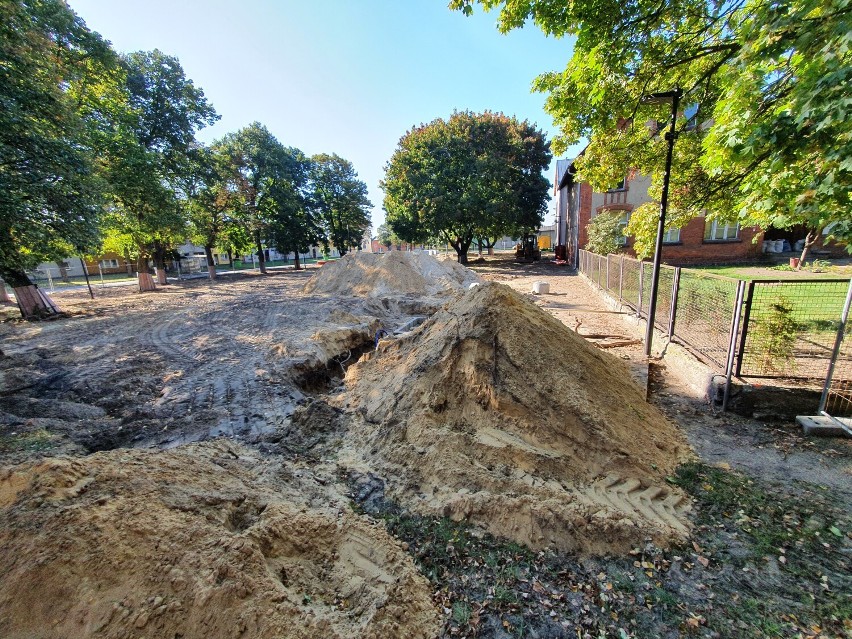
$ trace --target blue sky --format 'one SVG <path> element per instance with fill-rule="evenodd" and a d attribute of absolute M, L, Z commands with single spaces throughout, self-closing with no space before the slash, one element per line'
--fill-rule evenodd
<path fill-rule="evenodd" d="M 552 120 L 543 110 L 544 95 L 530 93 L 531 82 L 540 72 L 563 69 L 571 54 L 571 41 L 546 38 L 534 25 L 502 36 L 495 27 L 496 13 L 486 14 L 479 10 L 470 18 L 446 8 L 446 0 L 114 0 L 69 0 L 71 7 L 120 52 L 158 49 L 179 58 L 187 75 L 202 89 L 222 117 L 216 125 L 200 132 L 199 138 L 207 143 L 256 120 L 266 125 L 283 144 L 300 148 L 305 154 L 335 153 L 351 161 L 369 189 L 374 230 L 384 219 L 379 181 L 400 137 L 412 126 L 465 109 L 501 111 L 534 122 L 552 138 L 555 131 Z"/>

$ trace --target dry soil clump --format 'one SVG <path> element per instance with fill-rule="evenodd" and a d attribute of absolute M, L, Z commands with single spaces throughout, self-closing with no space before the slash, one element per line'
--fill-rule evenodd
<path fill-rule="evenodd" d="M 434 637 L 438 631 L 438 617 L 431 602 L 428 581 L 418 574 L 410 558 L 382 527 L 350 513 L 344 501 L 313 474 L 279 462 L 271 462 L 234 443 L 222 440 L 166 451 L 116 450 L 78 459 L 62 457 L 0 470 L 0 636 L 9 639 L 40 637 L 176 637 L 193 638 L 244 637 L 265 638 Z"/>
<path fill-rule="evenodd" d="M 622 551 L 649 536 L 662 545 L 687 535 L 686 498 L 664 480 L 690 453 L 684 437 L 657 409 L 648 404 L 621 361 L 595 349 L 555 319 L 503 284 L 487 284 L 474 288 L 441 310 L 411 335 L 382 343 L 375 357 L 353 366 L 348 373 L 349 404 L 363 422 L 349 431 L 359 442 L 351 452 L 352 463 L 380 469 L 387 481 L 390 495 L 415 510 L 470 520 L 497 534 L 531 546 L 597 552 Z"/>
<path fill-rule="evenodd" d="M 423 252 L 391 251 L 383 254 L 360 252 L 347 254 L 339 260 L 325 264 L 305 286 L 305 293 L 319 293 L 333 295 L 353 295 L 369 297 L 415 296 L 440 297 L 468 288 L 471 283 L 480 282 L 479 277 L 470 270 L 454 262 L 438 260 Z"/>

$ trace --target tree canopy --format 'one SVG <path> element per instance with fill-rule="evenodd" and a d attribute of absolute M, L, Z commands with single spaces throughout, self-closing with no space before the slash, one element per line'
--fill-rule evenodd
<path fill-rule="evenodd" d="M 25 271 L 42 261 L 62 258 L 70 252 L 93 249 L 98 241 L 98 223 L 103 199 L 88 118 L 96 115 L 81 108 L 79 93 L 90 80 L 91 70 L 106 76 L 117 64 L 117 59 L 106 42 L 86 28 L 84 23 L 61 0 L 0 0 L 0 110 L 0 275 L 16 288 L 29 285 Z"/>
<path fill-rule="evenodd" d="M 454 246 L 461 263 L 466 263 L 468 250 L 473 239 L 535 229 L 541 222 L 549 196 L 549 183 L 541 172 L 549 166 L 551 155 L 544 135 L 531 124 L 499 113 L 456 112 L 447 120 L 439 118 L 428 124 L 412 128 L 400 140 L 396 150 L 385 168 L 385 180 L 380 184 L 385 193 L 384 206 L 390 228 L 399 238 L 411 242 L 423 241 L 428 237 L 438 237 Z"/>
<path fill-rule="evenodd" d="M 261 124 L 256 122 L 234 133 L 229 134 L 214 145 L 214 150 L 225 158 L 227 187 L 236 197 L 234 216 L 245 228 L 252 239 L 259 259 L 261 272 L 265 272 L 264 241 L 272 238 L 274 225 L 276 235 L 282 240 L 282 228 L 294 232 L 298 220 L 306 221 L 303 215 L 305 206 L 304 198 L 309 166 L 308 160 L 299 149 L 284 146 Z M 301 245 L 301 241 L 296 238 L 296 244 Z"/>
<path fill-rule="evenodd" d="M 330 241 L 342 256 L 349 250 L 358 248 L 365 232 L 370 226 L 369 210 L 372 205 L 367 196 L 367 186 L 359 177 L 351 162 L 335 154 L 319 154 L 311 157 L 312 204 L 325 230 L 324 242 Z"/>
<path fill-rule="evenodd" d="M 580 176 L 605 189 L 633 168 L 662 181 L 665 143 L 648 123 L 667 118 L 667 107 L 641 104 L 642 95 L 682 87 L 685 107 L 698 105 L 697 115 L 680 118 L 671 194 L 671 223 L 677 227 L 699 212 L 755 225 L 785 227 L 804 224 L 817 231 L 833 224 L 838 239 L 852 240 L 848 234 L 852 167 L 852 118 L 847 117 L 849 106 L 848 86 L 852 77 L 851 0 L 759 0 L 659 2 L 655 0 L 577 0 L 569 3 L 550 0 L 452 0 L 450 6 L 470 14 L 475 3 L 487 9 L 500 8 L 499 27 L 504 32 L 532 21 L 550 36 L 576 36 L 573 56 L 563 71 L 541 74 L 534 88 L 547 93 L 546 108 L 562 131 L 553 146 L 560 152 L 585 137 L 592 142 L 578 164 Z"/>
<path fill-rule="evenodd" d="M 152 255 L 161 267 L 167 250 L 186 233 L 186 210 L 181 206 L 182 186 L 196 168 L 191 155 L 196 147 L 195 131 L 219 119 L 201 90 L 188 79 L 177 59 L 156 50 L 152 52 L 136 52 L 123 57 L 127 102 L 122 135 L 116 137 L 107 161 L 110 184 L 115 204 L 108 218 L 112 237 L 117 238 L 126 246 L 131 246 L 143 262 Z"/>

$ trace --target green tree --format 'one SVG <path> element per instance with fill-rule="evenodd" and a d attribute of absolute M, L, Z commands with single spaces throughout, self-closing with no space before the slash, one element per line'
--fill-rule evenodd
<path fill-rule="evenodd" d="M 377 238 L 380 244 L 389 249 L 393 246 L 401 244 L 402 240 L 395 234 L 387 222 L 386 222 L 377 227 Z"/>
<path fill-rule="evenodd" d="M 297 149 L 283 146 L 262 124 L 256 122 L 234 133 L 228 134 L 220 141 L 214 144 L 215 151 L 227 158 L 227 178 L 228 188 L 238 198 L 233 215 L 245 229 L 257 253 L 261 273 L 266 273 L 264 243 L 272 238 L 272 225 L 300 206 L 300 190 L 305 181 L 306 161 L 304 154 Z"/>
<path fill-rule="evenodd" d="M 453 246 L 461 263 L 467 263 L 467 253 L 474 238 L 499 236 L 504 233 L 523 233 L 538 227 L 545 211 L 549 194 L 548 182 L 541 172 L 548 167 L 551 158 L 549 147 L 542 133 L 532 125 L 498 113 L 455 112 L 447 121 L 439 118 L 428 124 L 413 128 L 403 136 L 385 169 L 386 174 L 381 186 L 385 193 L 384 205 L 389 226 L 403 240 L 420 243 L 429 237 L 437 237 Z"/>
<path fill-rule="evenodd" d="M 85 23 L 60 0 L 0 0 L 0 124 L 0 274 L 15 290 L 19 306 L 24 317 L 37 317 L 53 310 L 24 272 L 42 261 L 60 260 L 73 253 L 92 249 L 98 243 L 98 222 L 102 201 L 102 187 L 95 162 L 95 142 L 90 135 L 93 110 L 82 109 L 78 97 L 81 92 L 109 77 L 118 60 L 106 41 L 86 28 Z"/>
<path fill-rule="evenodd" d="M 605 188 L 633 167 L 652 176 L 657 186 L 662 179 L 665 141 L 653 132 L 655 120 L 667 120 L 667 106 L 642 105 L 641 96 L 680 87 L 685 91 L 683 105 L 699 105 L 692 123 L 681 117 L 672 180 L 670 215 L 674 226 L 682 226 L 689 218 L 702 213 L 747 225 L 788 227 L 804 223 L 811 231 L 809 242 L 829 225 L 837 239 L 848 244 L 852 238 L 841 223 L 848 218 L 852 185 L 852 118 L 848 118 L 848 87 L 852 77 L 852 48 L 850 44 L 851 0 L 739 0 L 731 2 L 692 0 L 670 3 L 641 0 L 581 0 L 559 3 L 548 0 L 452 0 L 450 6 L 470 14 L 476 2 L 488 9 L 500 7 L 499 29 L 507 31 L 531 20 L 550 36 L 576 36 L 573 56 L 564 71 L 542 74 L 533 87 L 548 94 L 546 108 L 563 132 L 553 145 L 560 151 L 586 137 L 592 142 L 579 163 L 580 174 L 598 188 Z M 646 227 L 638 215 L 630 232 L 640 238 Z"/>
<path fill-rule="evenodd" d="M 620 252 L 623 246 L 624 228 L 622 224 L 623 212 L 619 211 L 605 210 L 595 216 L 587 226 L 588 241 L 585 248 L 591 252 L 603 255 Z"/>
<path fill-rule="evenodd" d="M 351 162 L 335 154 L 319 154 L 311 157 L 312 202 L 326 233 L 326 237 L 342 256 L 350 249 L 358 249 L 365 232 L 370 226 L 369 208 L 373 207 L 367 196 L 367 186 L 358 176 Z"/>
<path fill-rule="evenodd" d="M 271 195 L 276 205 L 270 218 L 270 238 L 278 251 L 284 254 L 294 253 L 294 268 L 300 270 L 300 253 L 306 253 L 312 245 L 320 243 L 325 238 L 321 222 L 311 205 L 311 196 L 309 179 L 313 164 L 301 153 L 291 149 L 292 157 L 288 179 L 278 181 L 273 184 Z"/>
<path fill-rule="evenodd" d="M 209 148 L 200 145 L 189 153 L 187 169 L 182 172 L 181 187 L 183 194 L 183 205 L 186 211 L 189 224 L 189 237 L 191 242 L 204 246 L 209 278 L 215 281 L 216 273 L 213 250 L 219 246 L 228 226 L 234 224 L 233 211 L 235 204 L 234 194 L 228 190 L 225 176 L 227 171 L 226 158 L 216 154 Z"/>
<path fill-rule="evenodd" d="M 111 240 L 126 249 L 131 246 L 137 258 L 140 288 L 146 289 L 154 286 L 147 273 L 148 259 L 153 258 L 164 284 L 165 258 L 175 243 L 184 239 L 187 232 L 185 210 L 181 203 L 181 182 L 185 182 L 194 169 L 191 154 L 196 145 L 195 131 L 218 120 L 214 108 L 207 101 L 202 90 L 186 77 L 178 60 L 159 51 L 137 52 L 124 57 L 128 113 L 122 135 L 117 135 L 107 162 L 108 177 L 115 204 L 107 218 Z"/>

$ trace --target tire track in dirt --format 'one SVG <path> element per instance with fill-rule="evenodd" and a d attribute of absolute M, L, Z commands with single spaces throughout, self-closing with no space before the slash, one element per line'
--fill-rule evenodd
<path fill-rule="evenodd" d="M 650 522 L 660 522 L 683 534 L 688 533 L 686 514 L 690 508 L 689 500 L 685 495 L 665 487 L 645 483 L 635 478 L 624 478 L 617 475 L 610 475 L 592 485 L 585 494 L 595 502 L 625 513 L 637 513 Z"/>

